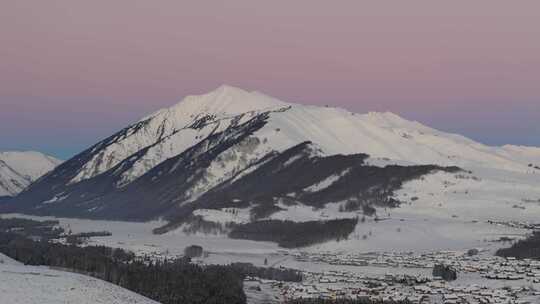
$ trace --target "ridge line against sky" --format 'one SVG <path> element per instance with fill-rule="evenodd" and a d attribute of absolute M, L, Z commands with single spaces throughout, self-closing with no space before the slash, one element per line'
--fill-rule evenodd
<path fill-rule="evenodd" d="M 524 0 L 519 3 L 501 0 L 447 1 L 412 0 L 405 2 L 361 1 L 311 1 L 307 0 L 260 2 L 243 0 L 222 2 L 201 0 L 152 2 L 139 0 L 84 1 L 79 2 L 65 0 L 33 1 L 5 0 L 0 5 L 0 150 L 38 150 L 65 159 L 153 111 L 175 103 L 184 96 L 208 92 L 224 82 L 247 90 L 257 90 L 287 102 L 342 107 L 354 112 L 389 111 L 440 130 L 460 134 L 490 145 L 514 144 L 540 146 L 540 1 Z"/>

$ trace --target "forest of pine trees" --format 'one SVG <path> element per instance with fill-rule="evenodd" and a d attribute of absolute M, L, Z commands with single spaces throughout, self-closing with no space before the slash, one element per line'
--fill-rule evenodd
<path fill-rule="evenodd" d="M 496 255 L 504 257 L 515 257 L 521 259 L 525 258 L 540 259 L 540 231 L 536 231 L 526 239 L 518 241 L 508 248 L 504 248 L 497 250 Z"/>
<path fill-rule="evenodd" d="M 273 268 L 257 267 L 250 263 L 234 263 L 230 265 L 234 270 L 247 276 L 256 277 L 264 279 L 280 281 L 289 282 L 301 282 L 303 278 L 301 272 L 290 269 Z"/>
<path fill-rule="evenodd" d="M 353 219 L 340 219 L 324 221 L 311 221 L 298 223 L 290 221 L 270 220 L 266 220 L 237 225 L 233 227 L 233 230 L 229 233 L 229 237 L 233 238 L 254 240 L 259 241 L 268 241 L 277 242 L 280 247 L 291 248 L 306 246 L 331 240 L 338 240 L 346 239 L 353 231 L 359 219 L 355 218 Z"/>
<path fill-rule="evenodd" d="M 149 258 L 138 258 L 126 251 L 102 246 L 94 246 L 80 247 L 27 239 L 15 233 L 5 233 L 0 233 L 0 252 L 27 265 L 45 265 L 86 274 L 115 284 L 165 304 L 196 303 L 245 303 L 246 299 L 243 289 L 243 275 L 229 266 L 200 266 L 191 264 L 188 258 L 160 261 L 156 261 Z"/>

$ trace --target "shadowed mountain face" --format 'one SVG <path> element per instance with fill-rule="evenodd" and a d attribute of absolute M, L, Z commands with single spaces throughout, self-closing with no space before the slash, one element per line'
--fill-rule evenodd
<path fill-rule="evenodd" d="M 340 204 L 340 210 L 347 212 L 359 210 L 368 215 L 377 207 L 396 207 L 401 203 L 393 198 L 394 191 L 400 188 L 403 183 L 437 171 L 455 172 L 461 169 L 451 164 L 474 160 L 482 157 L 483 147 L 475 147 L 477 153 L 455 162 L 448 162 L 449 157 L 422 144 L 425 140 L 413 141 L 415 136 L 441 137 L 437 131 L 388 113 L 359 115 L 338 109 L 304 106 L 284 103 L 264 95 L 225 86 L 205 95 L 186 97 L 183 102 L 170 108 L 161 110 L 118 132 L 60 165 L 0 208 L 4 212 L 21 212 L 42 215 L 143 221 L 159 218 L 166 218 L 170 222 L 156 232 L 166 232 L 193 218 L 199 210 L 248 209 L 250 222 L 264 221 L 277 212 L 287 210 L 286 206 L 303 206 L 316 209 L 324 208 L 329 204 Z M 409 161 L 409 165 L 372 165 L 367 161 L 370 156 L 381 157 L 393 157 L 403 161 Z M 519 167 L 520 163 L 492 155 L 491 157 L 504 165 Z M 468 143 L 464 138 L 447 136 L 455 143 Z M 244 231 L 235 236 L 252 235 Z M 418 153 L 424 158 L 418 162 Z"/>

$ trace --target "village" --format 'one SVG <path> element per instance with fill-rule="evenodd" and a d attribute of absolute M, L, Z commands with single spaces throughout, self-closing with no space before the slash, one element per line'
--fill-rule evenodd
<path fill-rule="evenodd" d="M 407 303 L 420 304 L 440 303 L 446 304 L 529 303 L 540 303 L 540 261 L 525 259 L 503 258 L 473 249 L 465 252 L 445 251 L 416 254 L 409 252 L 351 254 L 311 253 L 298 253 L 293 256 L 299 262 L 338 266 L 354 266 L 352 267 L 342 267 L 338 270 L 312 271 L 303 269 L 304 280 L 300 283 L 266 281 L 250 277 L 246 280 L 258 281 L 262 284 L 270 284 L 279 294 L 282 300 L 305 298 L 334 299 L 368 299 L 378 303 L 393 303 L 407 300 Z M 456 275 L 455 279 L 436 275 L 432 271 L 436 265 L 445 265 L 446 269 L 451 269 Z"/>

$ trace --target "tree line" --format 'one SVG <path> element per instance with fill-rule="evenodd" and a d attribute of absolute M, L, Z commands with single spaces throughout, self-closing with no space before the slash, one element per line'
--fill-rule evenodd
<path fill-rule="evenodd" d="M 540 259 L 540 231 L 534 231 L 529 237 L 523 240 L 518 241 L 508 248 L 502 248 L 496 251 L 496 255 L 503 257 L 515 257 L 521 259 L 525 258 Z"/>
<path fill-rule="evenodd" d="M 266 241 L 277 242 L 280 247 L 290 248 L 301 247 L 332 240 L 341 240 L 346 239 L 353 232 L 359 218 L 351 219 L 340 219 L 324 221 L 317 221 L 299 222 L 275 220 L 265 220 L 243 224 L 235 225 L 229 235 L 231 238 L 255 240 L 256 241 Z"/>
<path fill-rule="evenodd" d="M 301 272 L 291 269 L 286 269 L 267 267 L 269 268 L 261 267 L 257 267 L 250 263 L 232 263 L 231 266 L 234 270 L 246 276 L 255 277 L 264 279 L 280 281 L 289 282 L 301 282 L 303 278 Z"/>

